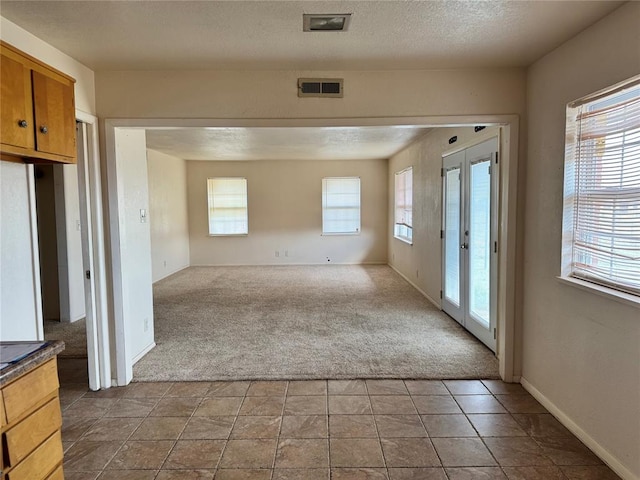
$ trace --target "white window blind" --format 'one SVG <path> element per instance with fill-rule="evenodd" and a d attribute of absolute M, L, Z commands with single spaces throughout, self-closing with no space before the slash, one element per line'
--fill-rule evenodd
<path fill-rule="evenodd" d="M 247 186 L 247 180 L 244 178 L 211 178 L 207 179 L 208 197 L 209 235 L 237 235 L 248 234 Z"/>
<path fill-rule="evenodd" d="M 412 167 L 408 168 L 395 174 L 395 216 L 394 235 L 399 238 L 411 242 L 412 240 Z"/>
<path fill-rule="evenodd" d="M 344 178 L 333 177 L 322 179 L 322 228 L 323 234 L 354 234 L 360 232 L 360 210 L 361 206 L 360 191 L 360 179 L 355 177 L 348 177 Z"/>
<path fill-rule="evenodd" d="M 640 296 L 640 76 L 606 94 L 599 94 L 568 105 L 563 228 L 563 275 L 578 278 Z"/>

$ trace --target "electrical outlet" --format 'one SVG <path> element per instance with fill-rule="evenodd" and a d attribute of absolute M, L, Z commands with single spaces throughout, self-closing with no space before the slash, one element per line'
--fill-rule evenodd
<path fill-rule="evenodd" d="M 164 267 L 166 268 L 167 264 L 166 259 L 163 263 Z"/>
<path fill-rule="evenodd" d="M 140 209 L 140 223 L 146 223 L 147 221 L 147 214 L 146 209 Z"/>
<path fill-rule="evenodd" d="M 419 270 L 416 270 L 416 278 L 419 278 Z"/>
<path fill-rule="evenodd" d="M 77 231 L 81 231 L 81 225 L 80 220 L 76 220 L 76 229 Z"/>
<path fill-rule="evenodd" d="M 148 318 L 145 318 L 144 321 L 144 332 L 147 332 L 149 328 L 149 325 Z"/>
<path fill-rule="evenodd" d="M 279 251 L 275 251 L 275 257 L 279 257 L 280 256 L 280 252 Z"/>
<path fill-rule="evenodd" d="M 285 257 L 286 257 L 290 256 L 288 254 L 288 250 L 285 250 Z"/>

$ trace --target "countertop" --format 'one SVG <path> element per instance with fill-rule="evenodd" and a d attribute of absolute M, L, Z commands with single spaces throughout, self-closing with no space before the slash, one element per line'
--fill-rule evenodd
<path fill-rule="evenodd" d="M 0 371 L 0 388 L 24 374 L 49 360 L 64 350 L 64 342 L 60 340 L 54 340 L 49 342 L 42 348 Z"/>

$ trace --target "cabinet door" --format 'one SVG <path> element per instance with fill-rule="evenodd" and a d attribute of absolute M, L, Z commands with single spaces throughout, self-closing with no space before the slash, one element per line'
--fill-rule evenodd
<path fill-rule="evenodd" d="M 34 132 L 30 69 L 22 63 L 3 54 L 0 58 L 1 101 L 1 143 L 29 149 L 34 149 Z"/>
<path fill-rule="evenodd" d="M 74 95 L 73 84 L 67 84 L 38 72 L 34 70 L 32 73 L 33 93 L 35 118 L 36 146 L 37 151 L 69 157 L 76 157 L 76 141 Z"/>

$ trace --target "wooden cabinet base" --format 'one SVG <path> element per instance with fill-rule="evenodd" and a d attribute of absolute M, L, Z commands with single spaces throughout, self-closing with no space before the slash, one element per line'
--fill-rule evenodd
<path fill-rule="evenodd" d="M 0 465 L 2 469 L 2 480 L 60 480 L 64 478 L 62 468 L 63 454 L 61 432 L 62 424 L 58 391 L 59 387 L 56 357 L 41 363 L 4 385 L 0 391 L 0 413 L 2 418 L 1 427 Z"/>

